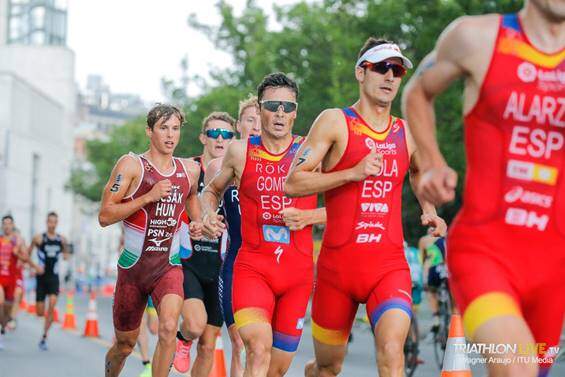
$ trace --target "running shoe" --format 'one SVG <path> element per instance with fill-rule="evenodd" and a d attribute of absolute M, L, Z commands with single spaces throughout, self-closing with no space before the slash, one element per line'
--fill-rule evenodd
<path fill-rule="evenodd" d="M 190 368 L 190 350 L 192 345 L 192 341 L 186 341 L 178 339 L 175 353 L 174 358 L 173 364 L 176 370 L 180 373 L 186 373 Z"/>
<path fill-rule="evenodd" d="M 139 376 L 140 377 L 152 377 L 152 368 L 151 363 L 149 363 L 144 366 L 144 369 Z"/>
<path fill-rule="evenodd" d="M 11 318 L 6 324 L 6 329 L 10 331 L 14 331 L 17 327 L 17 324 L 16 319 Z"/>
<path fill-rule="evenodd" d="M 42 338 L 38 345 L 40 350 L 45 351 L 47 351 L 48 350 L 47 343 L 45 338 Z"/>

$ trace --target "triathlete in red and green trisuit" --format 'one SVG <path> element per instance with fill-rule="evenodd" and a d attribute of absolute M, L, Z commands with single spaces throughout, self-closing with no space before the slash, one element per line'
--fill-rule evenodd
<path fill-rule="evenodd" d="M 179 254 L 179 235 L 181 215 L 185 212 L 185 204 L 191 185 L 182 161 L 174 157 L 175 170 L 168 174 L 162 173 L 143 156 L 134 156 L 139 162 L 142 173 L 137 189 L 130 195 L 122 200 L 125 202 L 139 197 L 150 191 L 155 183 L 168 178 L 173 186 L 169 196 L 145 206 L 123 221 L 124 229 L 124 249 L 118 261 L 118 277 L 114 300 L 114 323 L 117 330 L 130 331 L 138 328 L 150 295 L 157 309 L 163 296 L 170 293 L 183 297 L 182 284 L 183 279 Z"/>

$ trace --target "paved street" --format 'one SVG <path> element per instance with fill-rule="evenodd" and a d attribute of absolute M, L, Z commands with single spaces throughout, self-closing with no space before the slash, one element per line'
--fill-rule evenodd
<path fill-rule="evenodd" d="M 15 332 L 6 334 L 5 341 L 6 350 L 0 352 L 0 377 L 25 376 L 37 376 L 48 377 L 73 376 L 98 377 L 103 375 L 103 363 L 104 355 L 112 339 L 111 298 L 101 298 L 97 299 L 101 339 L 85 339 L 80 335 L 83 329 L 88 300 L 86 295 L 77 295 L 75 302 L 75 311 L 80 332 L 61 331 L 60 325 L 55 325 L 50 335 L 48 352 L 41 352 L 37 346 L 43 322 L 27 313 L 22 313 L 18 322 L 18 328 Z M 375 359 L 371 334 L 365 325 L 354 327 L 354 341 L 351 345 L 343 371 L 342 376 L 361 377 L 376 376 Z M 303 377 L 302 367 L 313 354 L 310 325 L 307 325 L 296 357 L 287 376 L 292 377 Z M 440 373 L 433 360 L 433 351 L 430 343 L 424 340 L 422 345 L 421 356 L 425 363 L 419 366 L 415 375 L 425 377 L 437 377 Z M 122 376 L 135 377 L 141 372 L 142 366 L 137 351 L 127 362 Z M 429 313 L 424 306 L 419 315 L 422 330 L 428 330 L 430 321 Z M 565 363 L 557 364 L 551 375 L 555 377 L 565 375 Z M 230 358 L 229 341 L 225 332 L 223 338 L 226 351 L 226 359 Z M 484 370 L 474 369 L 473 376 L 485 376 Z M 58 306 L 62 318 L 64 311 L 64 303 L 62 299 Z M 172 372 L 170 376 L 181 376 Z M 153 336 L 152 347 L 155 341 Z"/>

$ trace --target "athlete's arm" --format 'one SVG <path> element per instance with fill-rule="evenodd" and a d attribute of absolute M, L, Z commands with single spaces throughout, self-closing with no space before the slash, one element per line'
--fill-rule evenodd
<path fill-rule="evenodd" d="M 426 199 L 436 204 L 442 204 L 454 199 L 457 180 L 457 173 L 448 167 L 443 156 L 440 151 L 436 138 L 436 124 L 434 106 L 434 98 L 447 89 L 458 78 L 469 75 L 469 70 L 465 62 L 469 58 L 469 54 L 476 53 L 477 43 L 481 41 L 477 36 L 477 30 L 469 25 L 469 18 L 460 18 L 447 27 L 440 37 L 434 51 L 425 57 L 404 90 L 402 101 L 403 112 L 410 126 L 421 154 L 422 166 L 425 176 L 419 185 L 418 189 Z"/>
<path fill-rule="evenodd" d="M 295 231 L 300 230 L 310 225 L 319 224 L 325 223 L 327 218 L 326 213 L 325 207 L 308 210 L 297 209 L 293 207 L 289 207 L 284 209 L 279 213 L 283 215 L 283 220 L 286 226 L 291 230 Z"/>
<path fill-rule="evenodd" d="M 422 226 L 429 226 L 433 228 L 432 235 L 437 237 L 445 235 L 447 228 L 445 221 L 440 217 L 437 214 L 435 206 L 429 201 L 425 199 L 417 189 L 419 183 L 421 179 L 421 158 L 419 154 L 419 150 L 415 150 L 411 156 L 409 170 L 409 180 L 413 190 L 422 210 L 421 220 Z"/>
<path fill-rule="evenodd" d="M 189 224 L 189 232 L 191 239 L 198 240 L 202 238 L 201 208 L 198 197 L 198 183 L 201 167 L 199 163 L 192 159 L 184 159 L 183 163 L 187 171 L 191 184 L 191 188 L 186 201 L 185 206 L 189 219 L 191 220 Z"/>
<path fill-rule="evenodd" d="M 131 184 L 135 178 L 141 179 L 139 165 L 131 156 L 124 155 L 117 163 L 113 170 L 110 178 L 103 191 L 99 216 L 99 222 L 102 227 L 110 225 L 125 219 L 146 205 L 169 195 L 172 189 L 170 180 L 167 179 L 157 182 L 149 192 L 133 200 L 122 203 L 122 199 L 126 196 Z"/>
<path fill-rule="evenodd" d="M 293 162 L 284 186 L 285 194 L 291 197 L 305 196 L 327 191 L 353 181 L 360 181 L 371 175 L 377 175 L 382 165 L 382 155 L 373 150 L 357 165 L 349 169 L 327 173 L 316 170 L 330 150 L 336 143 L 339 137 L 336 125 L 345 120 L 339 109 L 330 109 L 322 112 L 314 122 L 305 141 L 296 155 Z"/>
<path fill-rule="evenodd" d="M 39 247 L 39 246 L 41 242 L 41 235 L 38 234 L 33 237 L 28 247 L 27 254 L 29 255 L 29 259 L 26 261 L 29 265 L 30 267 L 36 271 L 36 274 L 41 275 L 44 273 L 44 269 L 42 267 L 35 263 L 31 257 L 34 248 Z"/>
<path fill-rule="evenodd" d="M 206 235 L 215 238 L 220 236 L 227 226 L 222 222 L 223 217 L 217 214 L 217 210 L 223 194 L 227 188 L 237 177 L 237 171 L 241 172 L 245 163 L 246 143 L 244 140 L 236 140 L 229 144 L 229 145 L 221 164 L 221 167 L 201 192 L 200 199 L 203 212 L 203 230 Z"/>

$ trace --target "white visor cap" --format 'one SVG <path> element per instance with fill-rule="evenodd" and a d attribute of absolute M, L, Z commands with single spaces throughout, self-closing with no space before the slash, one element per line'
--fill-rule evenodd
<path fill-rule="evenodd" d="M 365 61 L 372 63 L 377 63 L 383 61 L 387 59 L 396 57 L 401 59 L 403 63 L 404 67 L 410 69 L 414 67 L 411 61 L 403 55 L 398 45 L 394 44 L 380 44 L 366 51 L 357 61 L 356 66 L 357 67 Z"/>

